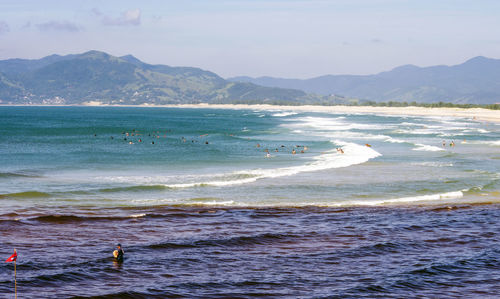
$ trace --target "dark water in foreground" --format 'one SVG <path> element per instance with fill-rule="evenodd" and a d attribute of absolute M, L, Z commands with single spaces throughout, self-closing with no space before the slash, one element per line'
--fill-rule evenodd
<path fill-rule="evenodd" d="M 20 298 L 67 298 L 76 296 L 101 298 L 230 297 L 278 296 L 301 297 L 441 297 L 497 297 L 500 289 L 500 251 L 498 247 L 500 206 L 495 204 L 432 207 L 396 208 L 267 208 L 263 209 L 172 207 L 122 208 L 99 209 L 99 216 L 92 216 L 92 208 L 87 209 L 87 216 L 36 216 L 20 221 L 0 220 L 0 239 L 3 255 L 6 259 L 11 253 L 4 248 L 17 247 L 19 253 L 18 274 L 18 287 Z M 9 299 L 13 291 L 13 265 L 4 263 L 0 268 L 0 294 Z M 123 240 L 126 259 L 122 265 L 114 263 L 110 256 L 116 239 Z"/>

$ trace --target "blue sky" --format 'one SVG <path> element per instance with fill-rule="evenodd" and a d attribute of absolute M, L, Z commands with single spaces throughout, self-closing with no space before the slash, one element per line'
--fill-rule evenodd
<path fill-rule="evenodd" d="M 441 64 L 458 64 L 479 55 L 500 59 L 500 1 L 494 0 L 309 0 L 249 0 L 115 1 L 111 0 L 49 1 L 1 0 L 0 5 L 0 59 L 17 58 L 38 58 L 55 53 L 60 54 L 80 53 L 90 50 L 101 50 L 117 56 L 131 54 L 148 63 L 199 67 L 213 71 L 224 77 L 240 75 L 305 78 L 328 74 L 373 74 L 406 64 L 425 66 Z"/>

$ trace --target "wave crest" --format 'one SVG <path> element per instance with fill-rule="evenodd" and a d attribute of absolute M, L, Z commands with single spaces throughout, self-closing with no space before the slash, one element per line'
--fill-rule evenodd
<path fill-rule="evenodd" d="M 170 184 L 164 186 L 170 188 L 185 188 L 211 186 L 221 187 L 225 186 L 251 183 L 260 179 L 273 178 L 296 175 L 305 172 L 311 172 L 337 168 L 341 168 L 359 164 L 366 162 L 371 159 L 382 155 L 371 148 L 353 143 L 345 142 L 336 140 L 332 143 L 342 146 L 345 154 L 339 154 L 336 150 L 332 150 L 318 156 L 314 157 L 314 161 L 298 166 L 287 167 L 271 169 L 261 169 L 240 171 L 230 174 L 239 178 L 231 180 L 218 180 L 179 184 Z"/>

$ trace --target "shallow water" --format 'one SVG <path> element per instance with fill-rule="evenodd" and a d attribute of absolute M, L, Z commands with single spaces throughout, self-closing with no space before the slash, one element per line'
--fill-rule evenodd
<path fill-rule="evenodd" d="M 500 126 L 463 119 L 331 114 L 194 109 L 57 107 L 0 107 L 0 252 L 6 259 L 16 247 L 19 255 L 17 267 L 19 297 L 51 298 L 92 297 L 106 298 L 223 297 L 281 296 L 298 297 L 496 297 L 500 283 L 498 238 L 500 206 Z M 0 265 L 0 293 L 8 298 L 13 291 L 13 264 Z M 122 265 L 114 263 L 110 254 L 118 241 L 124 245 L 126 260 Z M 341 146 L 345 153 L 336 152 Z"/>
<path fill-rule="evenodd" d="M 500 252 L 498 248 L 500 205 L 477 205 L 470 206 L 411 208 L 306 208 L 224 209 L 156 207 L 123 209 L 107 209 L 99 212 L 100 216 L 38 216 L 19 221 L 2 220 L 0 224 L 2 248 L 17 247 L 19 252 L 18 277 L 19 293 L 27 297 L 45 298 L 81 296 L 126 296 L 137 298 L 149 298 L 171 296 L 194 297 L 250 297 L 254 296 L 341 297 L 474 297 L 497 296 L 500 285 Z M 5 294 L 12 291 L 12 265 L 3 264 L 0 275 L 0 292 Z M 126 258 L 124 264 L 116 264 L 110 257 L 113 248 L 110 240 L 122 240 Z"/>

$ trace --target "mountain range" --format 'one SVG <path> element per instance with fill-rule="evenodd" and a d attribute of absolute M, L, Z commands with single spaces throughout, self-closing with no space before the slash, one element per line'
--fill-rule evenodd
<path fill-rule="evenodd" d="M 412 65 L 401 66 L 389 71 L 373 75 L 328 75 L 307 79 L 289 79 L 269 77 L 239 77 L 229 78 L 228 81 L 253 83 L 264 86 L 299 89 L 309 93 L 314 93 L 322 95 L 342 95 L 348 97 L 371 101 L 381 102 L 398 101 L 426 103 L 437 102 L 449 102 L 457 104 L 485 104 L 500 103 L 500 59 L 493 59 L 480 56 L 471 59 L 461 64 L 452 66 L 443 66 L 419 67 Z"/>
<path fill-rule="evenodd" d="M 327 101 L 331 103 L 342 101 L 342 98 L 308 94 L 300 90 L 260 86 L 247 82 L 230 82 L 211 72 L 191 67 L 173 67 L 165 65 L 154 65 L 145 63 L 130 55 L 116 57 L 100 51 L 90 51 L 82 54 L 54 55 L 35 60 L 19 59 L 0 60 L 0 104 L 82 104 L 96 102 L 107 104 L 174 104 L 197 103 L 258 103 L 281 104 L 323 103 Z"/>
<path fill-rule="evenodd" d="M 192 67 L 175 67 L 164 65 L 147 64 L 131 55 L 118 57 L 99 51 L 90 51 L 82 54 L 52 55 L 39 59 L 16 59 L 0 60 L 0 104 L 82 104 L 95 103 L 125 105 L 152 104 L 225 103 L 239 103 L 254 104 L 259 103 L 292 105 L 309 104 L 331 105 L 338 104 L 352 104 L 373 101 L 387 101 L 428 103 L 435 102 L 448 102 L 458 104 L 491 104 L 500 102 L 500 60 L 481 57 L 473 58 L 460 65 L 423 67 L 408 65 L 374 75 L 327 75 L 309 79 L 288 79 L 268 77 L 237 77 L 225 79 L 212 72 Z"/>

